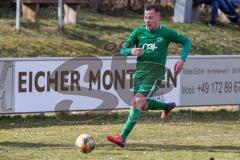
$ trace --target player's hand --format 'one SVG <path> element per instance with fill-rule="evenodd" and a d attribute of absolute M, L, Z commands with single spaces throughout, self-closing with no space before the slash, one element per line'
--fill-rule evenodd
<path fill-rule="evenodd" d="M 142 56 L 144 52 L 145 51 L 141 48 L 132 48 L 131 53 L 131 55 L 136 56 Z"/>
<path fill-rule="evenodd" d="M 180 60 L 179 60 L 175 63 L 174 70 L 174 75 L 177 76 L 182 70 L 185 63 L 182 59 Z"/>

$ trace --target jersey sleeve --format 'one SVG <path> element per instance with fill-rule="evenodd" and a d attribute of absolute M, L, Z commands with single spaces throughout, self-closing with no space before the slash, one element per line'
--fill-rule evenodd
<path fill-rule="evenodd" d="M 184 62 L 185 61 L 191 49 L 192 43 L 192 41 L 187 37 L 171 29 L 169 29 L 169 33 L 170 41 L 172 42 L 179 43 L 183 45 L 183 49 L 182 51 L 181 58 Z"/>
<path fill-rule="evenodd" d="M 137 36 L 138 32 L 138 29 L 135 29 L 130 35 L 129 37 L 123 45 L 121 49 L 121 50 L 120 54 L 126 56 L 132 55 L 131 54 L 132 47 L 136 45 L 138 40 Z"/>

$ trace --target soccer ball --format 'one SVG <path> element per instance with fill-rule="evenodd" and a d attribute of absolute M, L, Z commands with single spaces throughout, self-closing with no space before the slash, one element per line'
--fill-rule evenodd
<path fill-rule="evenodd" d="M 83 153 L 90 153 L 95 147 L 95 141 L 91 135 L 87 134 L 81 134 L 76 140 L 75 146 Z"/>

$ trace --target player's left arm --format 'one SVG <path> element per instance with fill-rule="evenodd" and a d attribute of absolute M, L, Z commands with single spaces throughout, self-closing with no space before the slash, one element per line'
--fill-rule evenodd
<path fill-rule="evenodd" d="M 169 32 L 169 37 L 171 41 L 172 42 L 179 43 L 183 45 L 183 47 L 181 55 L 181 59 L 177 61 L 174 67 L 174 74 L 177 75 L 182 71 L 184 65 L 188 55 L 191 49 L 192 43 L 192 42 L 188 37 L 181 34 L 175 31 L 170 29 Z"/>

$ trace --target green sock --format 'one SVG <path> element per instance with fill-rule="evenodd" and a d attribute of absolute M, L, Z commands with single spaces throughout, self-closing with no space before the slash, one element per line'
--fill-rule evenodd
<path fill-rule="evenodd" d="M 139 110 L 135 108 L 131 107 L 127 122 L 125 124 L 121 133 L 122 138 L 123 138 L 125 141 L 127 137 L 134 127 L 138 120 L 140 116 L 140 110 Z"/>
<path fill-rule="evenodd" d="M 165 103 L 151 99 L 148 99 L 148 110 L 167 110 L 168 109 L 168 105 L 169 104 Z"/>

